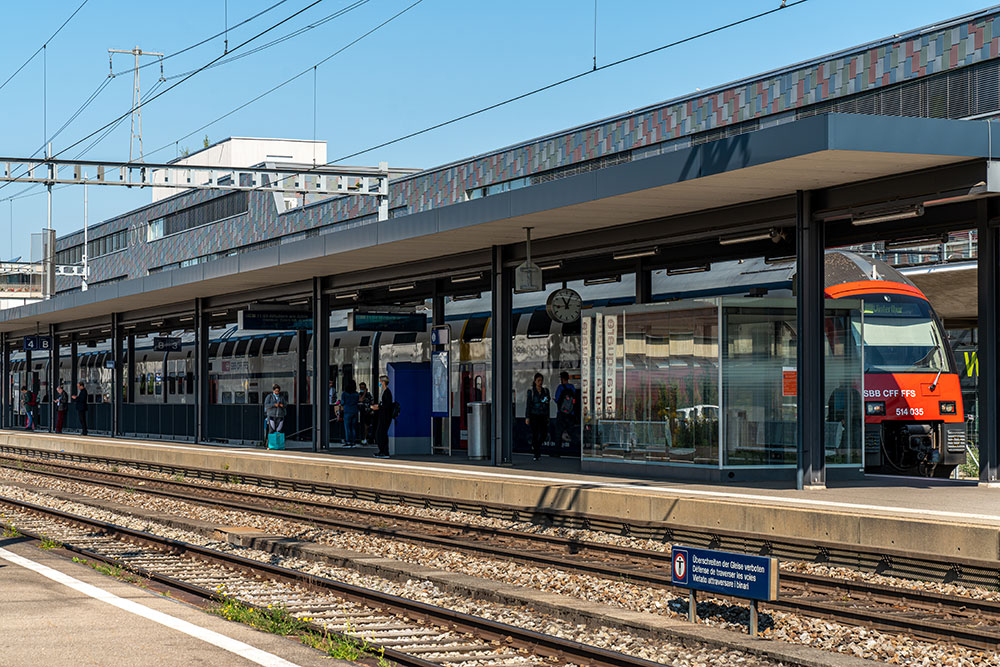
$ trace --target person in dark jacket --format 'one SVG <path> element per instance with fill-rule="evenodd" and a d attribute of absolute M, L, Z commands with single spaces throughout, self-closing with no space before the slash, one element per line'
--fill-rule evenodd
<path fill-rule="evenodd" d="M 84 437 L 88 435 L 87 417 L 88 407 L 88 394 L 83 381 L 78 382 L 78 389 L 76 394 L 72 396 L 72 401 L 77 413 L 80 424 L 81 433 Z"/>
<path fill-rule="evenodd" d="M 283 424 L 286 414 L 286 406 L 284 397 L 278 384 L 274 384 L 272 388 L 272 392 L 265 398 L 263 407 L 264 407 L 267 429 L 267 436 L 274 432 L 283 432 Z"/>
<path fill-rule="evenodd" d="M 26 417 L 25 424 L 26 430 L 33 431 L 37 423 L 37 412 L 38 404 L 36 394 L 26 386 L 21 386 L 22 402 L 22 406 Z"/>
<path fill-rule="evenodd" d="M 61 385 L 57 387 L 55 401 L 56 414 L 55 433 L 62 433 L 64 427 L 69 404 L 69 397 Z"/>
<path fill-rule="evenodd" d="M 371 407 L 375 411 L 376 423 L 376 440 L 378 447 L 378 451 L 374 456 L 378 458 L 389 458 L 389 438 L 388 433 L 393 416 L 393 396 L 388 386 L 388 376 L 382 375 L 380 379 L 381 392 L 378 404 Z"/>
<path fill-rule="evenodd" d="M 366 383 L 362 382 L 359 385 L 359 433 L 362 444 L 367 445 L 369 437 L 374 414 L 372 408 L 374 401 L 372 394 L 368 391 Z"/>
<path fill-rule="evenodd" d="M 533 456 L 536 461 L 540 459 L 542 445 L 548 437 L 550 409 L 550 397 L 549 390 L 543 386 L 544 378 L 541 373 L 535 373 L 532 387 L 528 390 L 525 410 L 526 424 L 531 428 L 531 437 Z"/>
<path fill-rule="evenodd" d="M 353 379 L 348 379 L 345 385 L 345 391 L 341 392 L 340 405 L 342 413 L 345 432 L 345 446 L 352 447 L 357 444 L 357 430 L 359 411 L 359 394 L 356 390 L 356 385 Z"/>

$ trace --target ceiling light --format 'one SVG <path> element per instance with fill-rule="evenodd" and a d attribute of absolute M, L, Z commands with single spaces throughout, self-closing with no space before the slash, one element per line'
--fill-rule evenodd
<path fill-rule="evenodd" d="M 922 237 L 896 240 L 884 243 L 885 250 L 897 250 L 911 248 L 923 245 L 939 245 L 948 241 L 948 233 L 936 236 Z M 914 251 L 919 253 L 920 251 Z"/>
<path fill-rule="evenodd" d="M 350 293 L 345 293 L 334 295 L 334 299 L 340 300 L 343 299 L 351 299 L 356 300 L 360 297 L 358 292 L 352 292 Z"/>
<path fill-rule="evenodd" d="M 482 279 L 482 272 L 463 276 L 454 276 L 449 279 L 453 283 L 460 283 L 477 281 Z"/>
<path fill-rule="evenodd" d="M 455 295 L 451 297 L 451 301 L 454 302 L 470 300 L 473 300 L 481 298 L 481 293 L 477 292 L 475 293 L 460 295 Z"/>
<path fill-rule="evenodd" d="M 584 282 L 584 286 L 591 286 L 604 284 L 621 282 L 621 278 L 620 274 L 615 276 L 607 277 L 603 278 L 585 279 Z"/>
<path fill-rule="evenodd" d="M 613 259 L 618 260 L 623 260 L 659 255 L 659 247 L 652 247 L 654 248 L 640 250 L 626 251 L 613 254 Z"/>
<path fill-rule="evenodd" d="M 294 301 L 290 301 L 288 305 L 290 306 L 303 305 L 308 304 L 310 300 L 311 299 L 305 298 L 307 299 L 301 299 Z"/>
<path fill-rule="evenodd" d="M 783 231 L 776 228 L 763 231 L 745 233 L 741 235 L 727 236 L 720 237 L 719 241 L 721 245 L 733 245 L 758 241 L 770 240 L 776 243 L 785 240 L 785 235 Z"/>
<path fill-rule="evenodd" d="M 538 267 L 543 271 L 553 270 L 562 268 L 563 264 L 562 261 L 557 261 L 557 262 L 541 265 Z"/>
<path fill-rule="evenodd" d="M 160 321 L 151 322 L 150 325 L 153 327 L 158 327 L 163 325 L 164 321 L 162 320 Z"/>
<path fill-rule="evenodd" d="M 851 223 L 856 226 L 880 223 L 914 218 L 922 216 L 925 210 L 923 205 L 919 204 L 900 210 L 891 211 L 880 213 L 876 213 L 871 215 L 857 214 L 852 213 L 851 218 Z"/>
<path fill-rule="evenodd" d="M 388 287 L 388 292 L 397 292 L 410 290 L 416 287 L 415 283 L 410 283 L 408 284 Z"/>
<path fill-rule="evenodd" d="M 709 271 L 711 267 L 708 263 L 699 265 L 686 267 L 672 268 L 665 269 L 668 276 L 681 275 L 702 272 Z"/>
<path fill-rule="evenodd" d="M 214 317 L 219 316 L 223 316 L 228 314 L 228 311 L 224 310 L 222 311 L 217 311 L 210 314 Z"/>
<path fill-rule="evenodd" d="M 193 321 L 195 317 L 191 316 L 187 316 L 185 317 L 180 317 L 179 320 L 180 322 Z"/>

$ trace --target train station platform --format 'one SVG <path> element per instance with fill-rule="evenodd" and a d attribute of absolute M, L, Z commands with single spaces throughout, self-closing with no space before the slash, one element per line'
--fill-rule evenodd
<path fill-rule="evenodd" d="M 101 574 L 87 566 L 43 550 L 25 538 L 0 538 L 0 590 L 5 591 L 0 606 L 4 632 L 0 635 L 0 665 L 82 665 L 172 667 L 211 665 L 218 667 L 254 665 L 277 667 L 348 665 L 287 638 L 260 632 L 206 613 L 194 607 Z"/>
<path fill-rule="evenodd" d="M 919 555 L 986 560 L 1000 560 L 1000 489 L 983 487 L 972 482 L 875 476 L 855 481 L 832 482 L 826 490 L 797 491 L 772 482 L 737 487 L 625 477 L 581 472 L 579 459 L 545 458 L 535 463 L 530 456 L 516 456 L 513 467 L 496 467 L 454 456 L 373 459 L 369 450 L 283 451 L 67 435 L 0 431 L 0 448 L 20 448 L 133 461 L 150 464 L 182 466 L 319 483 L 368 488 L 387 493 L 415 494 L 449 498 L 462 502 L 565 510 L 638 522 L 666 522 L 693 527 L 835 543 L 850 547 L 883 549 Z"/>

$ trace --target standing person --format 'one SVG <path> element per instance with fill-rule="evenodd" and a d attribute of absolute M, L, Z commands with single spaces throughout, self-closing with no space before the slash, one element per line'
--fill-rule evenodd
<path fill-rule="evenodd" d="M 576 389 L 569 381 L 569 373 L 563 370 L 560 374 L 560 383 L 556 390 L 554 400 L 557 407 L 557 431 L 560 442 L 556 442 L 556 451 L 555 456 L 559 456 L 562 443 L 572 443 L 576 410 Z"/>
<path fill-rule="evenodd" d="M 393 416 L 394 403 L 392 394 L 388 386 L 389 380 L 388 376 L 383 375 L 379 378 L 381 390 L 379 401 L 373 408 L 376 414 L 376 441 L 379 449 L 374 458 L 389 458 L 389 439 L 388 432 Z"/>
<path fill-rule="evenodd" d="M 22 404 L 25 414 L 25 429 L 31 431 L 35 431 L 36 421 L 37 398 L 34 392 L 30 390 L 27 386 L 21 386 L 22 400 Z"/>
<path fill-rule="evenodd" d="M 368 444 L 369 433 L 373 415 L 372 407 L 374 400 L 372 394 L 368 391 L 366 383 L 362 382 L 359 385 L 359 433 L 363 446 Z"/>
<path fill-rule="evenodd" d="M 532 386 L 528 391 L 525 410 L 526 424 L 531 428 L 531 435 L 532 449 L 535 461 L 540 460 L 542 444 L 546 441 L 548 434 L 550 406 L 550 395 L 548 389 L 543 386 L 544 378 L 541 373 L 535 373 Z"/>
<path fill-rule="evenodd" d="M 272 388 L 272 392 L 266 397 L 263 405 L 266 419 L 266 435 L 276 432 L 283 432 L 283 424 L 286 414 L 286 407 L 282 393 L 278 384 L 274 384 Z"/>
<path fill-rule="evenodd" d="M 88 436 L 87 415 L 88 409 L 88 394 L 83 381 L 79 381 L 77 393 L 71 397 L 79 419 L 81 431 L 81 435 Z"/>
<path fill-rule="evenodd" d="M 68 411 L 69 397 L 60 384 L 56 390 L 55 404 L 56 414 L 55 433 L 62 433 L 65 424 L 66 416 Z"/>
<path fill-rule="evenodd" d="M 342 392 L 340 400 L 345 432 L 345 446 L 350 447 L 354 447 L 357 443 L 357 428 L 359 412 L 359 394 L 356 390 L 354 379 L 348 379 L 345 384 L 345 390 Z"/>

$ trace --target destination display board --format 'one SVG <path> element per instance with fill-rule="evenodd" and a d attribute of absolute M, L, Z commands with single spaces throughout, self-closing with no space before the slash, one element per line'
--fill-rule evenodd
<path fill-rule="evenodd" d="M 348 331 L 399 332 L 424 332 L 427 328 L 427 316 L 422 313 L 406 313 L 386 311 L 360 311 L 356 310 L 349 313 L 348 320 Z"/>
<path fill-rule="evenodd" d="M 276 310 L 252 308 L 238 312 L 238 325 L 241 330 L 277 331 L 300 330 L 309 330 L 313 329 L 312 313 L 307 310 Z"/>
<path fill-rule="evenodd" d="M 778 599 L 779 571 L 777 558 L 750 555 L 692 547 L 674 545 L 671 551 L 672 581 L 674 585 L 695 590 L 734 596 L 752 600 L 771 601 Z"/>

